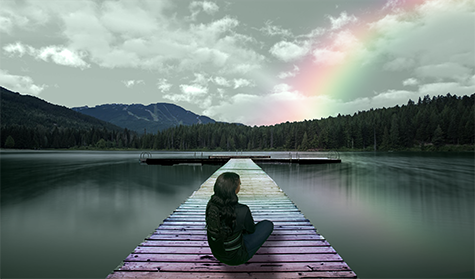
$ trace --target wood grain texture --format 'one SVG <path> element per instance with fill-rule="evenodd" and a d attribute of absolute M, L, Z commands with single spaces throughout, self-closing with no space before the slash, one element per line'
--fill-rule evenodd
<path fill-rule="evenodd" d="M 140 244 L 124 260 L 107 278 L 215 278 L 355 278 L 356 275 L 333 248 L 270 177 L 250 159 L 231 159 L 210 177 L 184 202 L 150 235 Z M 238 173 L 241 178 L 241 190 L 238 195 L 240 203 L 248 205 L 256 222 L 267 219 L 274 223 L 274 232 L 248 263 L 238 266 L 229 266 L 220 262 L 214 258 L 208 245 L 205 227 L 205 207 L 213 192 L 213 186 L 216 179 L 220 174 L 229 171 Z"/>

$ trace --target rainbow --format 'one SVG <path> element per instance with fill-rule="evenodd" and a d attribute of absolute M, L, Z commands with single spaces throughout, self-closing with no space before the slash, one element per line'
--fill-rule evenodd
<path fill-rule="evenodd" d="M 359 17 L 356 23 L 345 26 L 342 30 L 345 30 L 347 37 L 347 44 L 339 44 L 338 41 L 344 33 L 340 33 L 340 38 L 334 33 L 328 35 L 322 40 L 315 45 L 311 52 L 322 52 L 322 57 L 329 57 L 327 61 L 316 61 L 315 55 L 307 56 L 302 63 L 297 65 L 300 70 L 299 75 L 293 78 L 289 83 L 293 89 L 297 90 L 303 94 L 308 98 L 317 98 L 313 104 L 311 115 L 315 115 L 317 118 L 330 116 L 332 113 L 332 108 L 328 106 L 328 102 L 319 102 L 318 98 L 328 100 L 330 99 L 336 102 L 347 101 L 359 93 L 354 91 L 360 86 L 357 85 L 367 82 L 371 82 L 371 73 L 364 65 L 367 60 L 364 50 L 372 48 L 381 35 L 376 32 L 374 28 L 369 27 L 368 23 L 375 22 L 386 16 L 384 9 L 385 2 L 376 7 L 371 7 L 371 11 L 367 11 L 367 16 Z M 385 9 L 395 9 L 401 12 L 408 13 L 415 12 L 420 5 L 431 0 L 405 0 L 401 1 L 393 1 L 394 5 Z M 309 116 L 308 112 L 309 108 L 303 108 L 299 107 L 297 112 L 292 113 L 293 119 L 302 119 Z"/>

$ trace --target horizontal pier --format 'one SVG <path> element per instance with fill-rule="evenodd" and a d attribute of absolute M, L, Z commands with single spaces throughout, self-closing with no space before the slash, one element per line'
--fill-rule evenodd
<path fill-rule="evenodd" d="M 323 236 L 317 232 L 315 228 L 296 206 L 266 173 L 250 159 L 232 158 L 201 185 L 200 189 L 195 192 L 182 204 L 150 235 L 106 278 L 110 279 L 123 278 L 282 278 L 356 278 L 355 274 Z M 241 178 L 241 190 L 238 195 L 239 202 L 249 206 L 255 221 L 267 219 L 274 223 L 274 232 L 248 263 L 238 266 L 228 266 L 215 259 L 207 243 L 205 224 L 205 210 L 207 202 L 212 194 L 215 180 L 222 173 L 229 171 L 238 173 Z"/>
<path fill-rule="evenodd" d="M 140 158 L 141 163 L 152 165 L 167 165 L 190 164 L 224 164 L 231 159 L 251 159 L 255 162 L 264 163 L 284 163 L 307 164 L 320 164 L 337 163 L 341 163 L 341 159 L 321 157 L 323 158 L 299 158 L 301 157 L 293 158 L 292 157 L 286 158 L 273 158 L 270 156 L 206 156 L 208 157 L 188 158 Z"/>

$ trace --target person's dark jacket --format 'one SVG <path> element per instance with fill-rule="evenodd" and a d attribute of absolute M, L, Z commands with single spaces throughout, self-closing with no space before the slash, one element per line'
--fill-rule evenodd
<path fill-rule="evenodd" d="M 222 241 L 215 239 L 208 234 L 208 242 L 213 254 L 219 261 L 228 265 L 239 265 L 245 263 L 248 259 L 248 255 L 242 236 L 243 233 L 254 233 L 255 229 L 254 221 L 248 206 L 243 204 L 238 203 L 235 205 L 236 221 L 236 225 L 231 236 Z"/>

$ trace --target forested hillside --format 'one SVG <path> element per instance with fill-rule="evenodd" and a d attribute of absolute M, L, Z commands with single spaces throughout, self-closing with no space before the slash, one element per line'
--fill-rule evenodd
<path fill-rule="evenodd" d="M 28 128 L 38 128 L 51 129 L 55 127 L 61 128 L 82 129 L 89 129 L 93 127 L 100 128 L 104 128 L 110 130 L 121 130 L 123 129 L 108 122 L 102 121 L 96 118 L 79 113 L 63 106 L 54 105 L 36 97 L 28 95 L 23 95 L 11 91 L 0 86 L 0 105 L 1 109 L 0 116 L 2 127 L 15 126 L 22 126 Z"/>
<path fill-rule="evenodd" d="M 69 127 L 38 128 L 20 124 L 4 125 L 2 105 L 2 119 L 1 147 L 20 148 L 127 148 L 166 150 L 321 150 L 329 149 L 348 150 L 380 150 L 425 149 L 428 145 L 431 151 L 445 145 L 466 145 L 473 150 L 475 134 L 474 112 L 475 108 L 475 95 L 460 97 L 449 94 L 432 98 L 427 96 L 416 103 L 410 100 L 406 105 L 360 112 L 354 114 L 317 120 L 279 124 L 271 126 L 252 127 L 243 125 L 219 123 L 175 127 L 153 134 L 139 135 L 126 129 L 119 131 L 105 127 L 99 129 L 95 127 L 89 129 Z"/>
<path fill-rule="evenodd" d="M 68 148 L 76 146 L 84 146 L 95 145 L 101 138 L 112 139 L 113 136 L 115 141 L 121 137 L 128 144 L 134 134 L 110 123 L 77 112 L 65 107 L 51 104 L 33 96 L 18 94 L 0 86 L 0 109 L 1 131 L 1 147 L 33 149 L 36 148 Z"/>
<path fill-rule="evenodd" d="M 375 150 L 407 149 L 429 145 L 437 147 L 444 145 L 474 145 L 474 113 L 475 95 L 460 97 L 448 95 L 431 98 L 427 96 L 416 103 L 411 100 L 406 105 L 360 112 L 350 115 L 331 117 L 325 119 L 281 124 L 271 126 L 253 127 L 219 123 L 210 125 L 196 125 L 188 127 L 182 126 L 166 130 L 155 135 L 147 135 L 141 138 L 141 148 L 186 150 L 187 149 L 254 150 L 270 149 L 283 150 L 355 149 L 364 150 Z"/>

